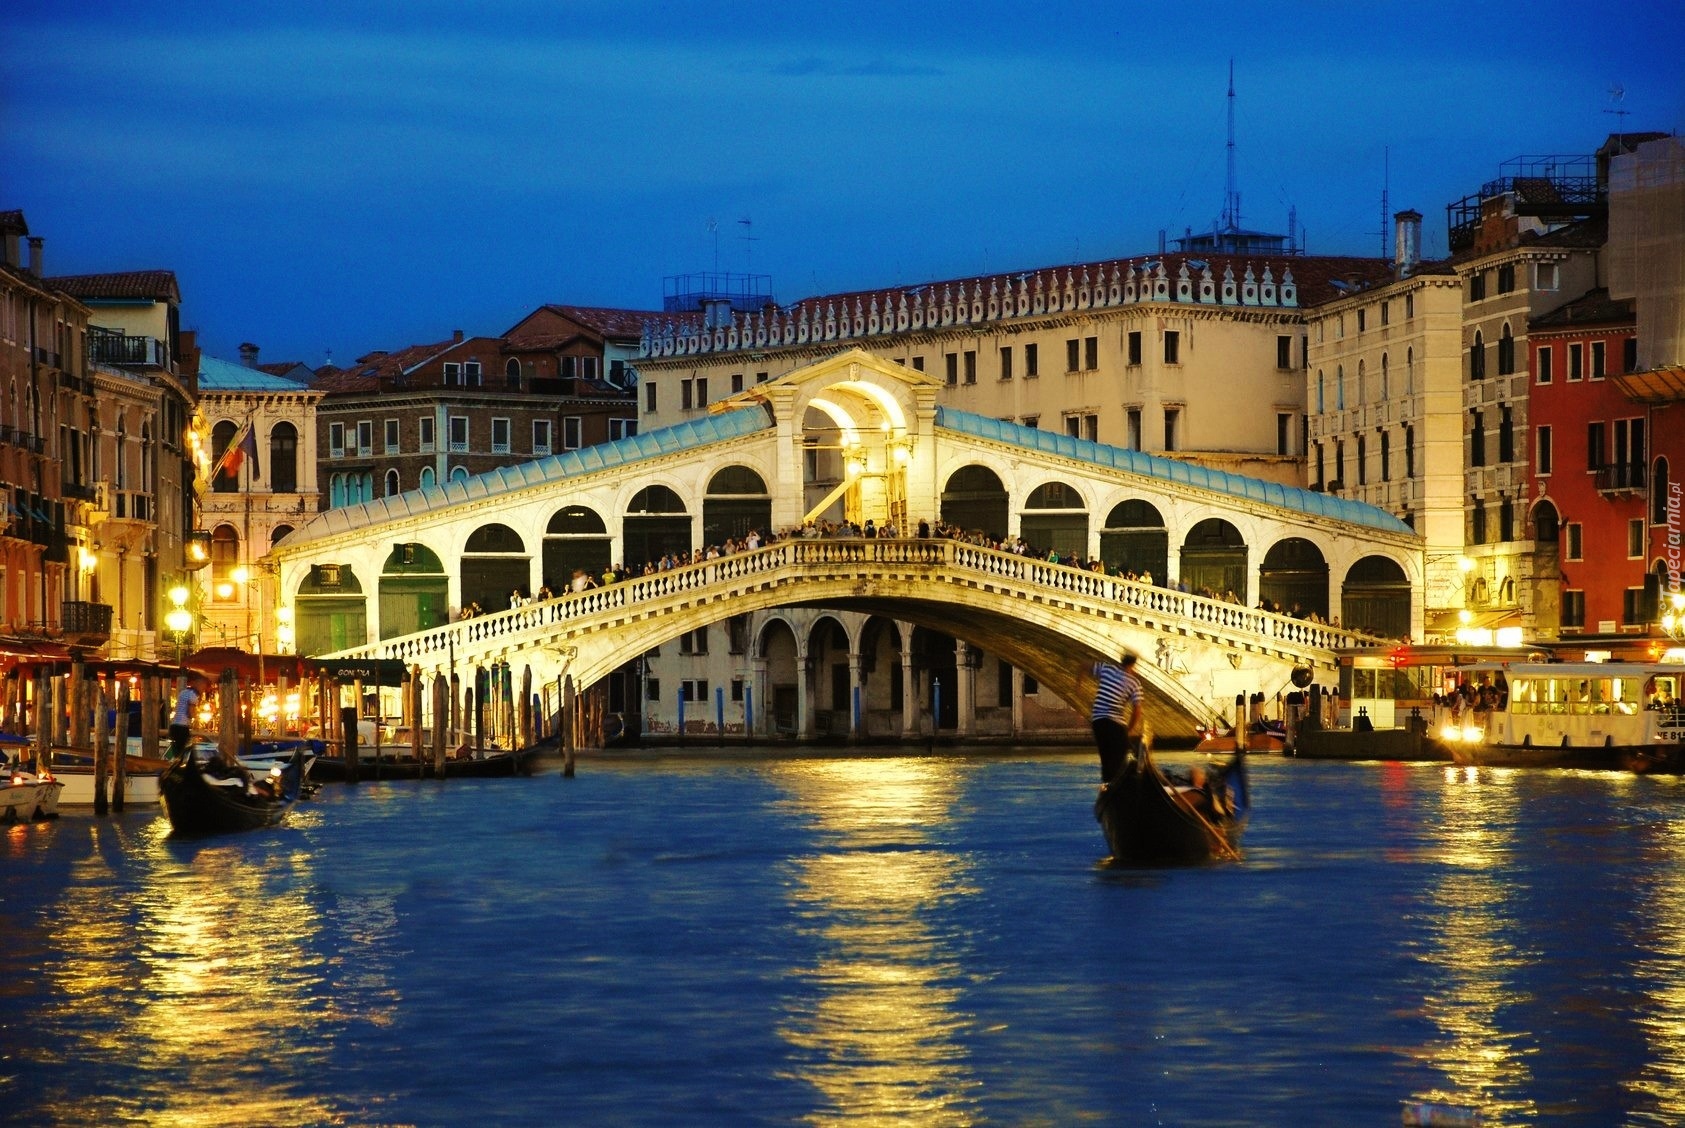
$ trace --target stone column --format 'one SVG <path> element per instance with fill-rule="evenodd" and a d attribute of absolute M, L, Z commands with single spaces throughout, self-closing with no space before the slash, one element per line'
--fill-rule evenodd
<path fill-rule="evenodd" d="M 975 728 L 975 671 L 969 662 L 974 649 L 966 642 L 956 640 L 956 696 L 955 700 L 956 714 L 956 734 L 963 737 L 972 734 Z"/>
<path fill-rule="evenodd" d="M 866 734 L 865 716 L 864 683 L 861 655 L 857 649 L 851 649 L 848 654 L 849 672 L 849 699 L 848 703 L 849 729 L 850 740 L 857 740 Z"/>
<path fill-rule="evenodd" d="M 903 641 L 901 653 L 902 695 L 902 737 L 908 739 L 918 737 L 920 730 L 919 689 L 914 668 L 911 644 L 912 626 L 906 623 L 897 623 Z"/>
<path fill-rule="evenodd" d="M 1016 738 L 1022 735 L 1024 727 L 1023 717 L 1024 675 L 1022 670 L 1014 666 L 1011 671 L 1010 687 L 1011 699 L 1011 725 L 1012 735 Z"/>
<path fill-rule="evenodd" d="M 768 695 L 768 662 L 765 657 L 757 656 L 751 660 L 750 683 L 755 713 L 755 732 L 747 735 L 769 734 L 773 731 L 772 712 L 772 704 Z"/>
<path fill-rule="evenodd" d="M 811 739 L 814 734 L 814 724 L 811 687 L 812 663 L 809 657 L 804 653 L 799 653 L 796 659 L 795 665 L 797 680 L 797 735 L 799 739 Z"/>

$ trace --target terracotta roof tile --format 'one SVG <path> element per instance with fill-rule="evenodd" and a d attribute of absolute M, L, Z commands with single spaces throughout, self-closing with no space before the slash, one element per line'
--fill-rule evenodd
<path fill-rule="evenodd" d="M 148 270 L 53 277 L 46 280 L 47 284 L 71 296 L 83 299 L 149 299 L 179 304 L 181 299 L 176 277 L 171 270 Z"/>
<path fill-rule="evenodd" d="M 658 311 L 646 311 L 598 307 L 588 307 L 547 303 L 546 308 L 592 329 L 606 337 L 626 339 L 640 339 L 646 324 L 654 324 L 672 315 Z"/>

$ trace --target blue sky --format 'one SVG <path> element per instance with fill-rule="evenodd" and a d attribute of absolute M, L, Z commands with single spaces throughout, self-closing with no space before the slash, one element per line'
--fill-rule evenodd
<path fill-rule="evenodd" d="M 1586 3 L 1277 3 L 879 2 L 688 4 L 517 0 L 266 3 L 14 0 L 0 9 L 0 208 L 22 208 L 54 274 L 165 268 L 179 275 L 187 326 L 211 353 L 234 360 L 240 341 L 260 343 L 264 360 L 337 361 L 463 331 L 497 335 L 543 302 L 659 308 L 664 276 L 716 268 L 769 274 L 778 299 L 1153 251 L 1161 230 L 1207 229 L 1223 209 L 1227 65 L 1236 66 L 1236 165 L 1244 226 L 1283 232 L 1292 206 L 1313 253 L 1380 254 L 1383 181 L 1392 207 L 1422 211 L 1428 255 L 1444 253 L 1444 209 L 1520 154 L 1589 153 L 1614 129 L 1685 129 L 1685 22 L 1677 3 L 1646 0 L 1600 10 Z"/>

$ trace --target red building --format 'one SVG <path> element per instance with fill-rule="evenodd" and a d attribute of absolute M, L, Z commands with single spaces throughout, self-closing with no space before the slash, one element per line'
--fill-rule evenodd
<path fill-rule="evenodd" d="M 1646 636 L 1657 615 L 1655 584 L 1650 572 L 1651 453 L 1655 427 L 1650 408 L 1635 402 L 1618 380 L 1636 365 L 1636 329 L 1632 302 L 1613 300 L 1599 288 L 1529 323 L 1528 336 L 1532 382 L 1528 419 L 1532 430 L 1533 522 L 1541 549 L 1557 549 L 1556 591 L 1541 590 L 1540 609 L 1556 604 L 1559 636 L 1619 643 Z M 1549 632 L 1550 619 L 1541 613 L 1541 633 Z M 1541 569 L 1541 586 L 1549 586 L 1549 571 Z"/>

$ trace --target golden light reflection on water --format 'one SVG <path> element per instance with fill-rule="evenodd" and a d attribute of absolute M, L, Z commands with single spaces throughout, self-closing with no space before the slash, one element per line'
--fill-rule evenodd
<path fill-rule="evenodd" d="M 812 1123 L 899 1124 L 967 1123 L 975 1119 L 977 1084 L 958 1036 L 970 1026 L 958 981 L 965 962 L 953 939 L 932 930 L 925 913 L 944 899 L 971 895 L 959 857 L 941 847 L 933 834 L 949 821 L 960 777 L 952 766 L 929 760 L 891 759 L 838 762 L 803 761 L 777 767 L 771 777 L 790 792 L 789 807 L 812 820 L 822 850 L 797 862 L 792 898 L 819 935 L 821 954 L 815 966 L 791 972 L 814 983 L 812 1007 L 792 1015 L 780 1035 L 806 1053 L 808 1064 L 799 1076 L 823 1095 L 823 1105 L 808 1118 Z"/>
<path fill-rule="evenodd" d="M 1638 965 L 1636 980 L 1650 987 L 1648 1005 L 1638 1020 L 1645 1033 L 1650 1052 L 1642 1072 L 1628 1084 L 1631 1090 L 1645 1094 L 1654 1103 L 1653 1112 L 1658 1123 L 1685 1124 L 1685 825 L 1670 815 L 1652 824 L 1654 855 L 1643 858 L 1639 900 L 1647 933 L 1631 937 L 1632 947 L 1654 953 Z M 1663 809 L 1676 805 L 1679 781 L 1667 781 L 1671 792 Z"/>
<path fill-rule="evenodd" d="M 315 907 L 298 891 L 309 883 L 292 881 L 279 891 L 264 882 L 277 859 L 252 860 L 235 844 L 184 845 L 166 840 L 167 822 L 161 818 L 125 842 L 102 842 L 122 832 L 115 824 L 86 823 L 93 847 L 75 867 L 55 915 L 55 959 L 43 968 L 57 986 L 51 1005 L 71 1013 L 44 1016 L 54 1025 L 82 1032 L 70 1053 L 84 1059 L 122 1061 L 124 1073 L 152 1078 L 147 1089 L 125 1093 L 49 1093 L 56 1106 L 33 1110 L 56 1122 L 186 1125 L 335 1123 L 341 1119 L 326 1101 L 299 1090 L 299 1078 L 308 1076 L 321 1015 L 307 1006 L 322 969 L 305 956 L 320 925 Z M 152 879 L 139 891 L 114 894 L 122 885 L 112 867 L 129 851 L 147 852 Z M 309 869 L 310 858 L 298 853 L 285 860 L 294 871 Z"/>
<path fill-rule="evenodd" d="M 1508 1101 L 1499 1094 L 1526 1091 L 1531 1075 L 1522 1043 L 1528 1032 L 1505 1029 L 1501 1014 L 1522 999 L 1515 974 L 1528 963 L 1528 954 L 1514 950 L 1504 934 L 1514 935 L 1514 922 L 1506 906 L 1507 886 L 1499 876 L 1515 850 L 1512 820 L 1507 815 L 1519 801 L 1513 772 L 1446 767 L 1436 840 L 1446 876 L 1430 892 L 1428 961 L 1436 965 L 1439 988 L 1424 1000 L 1424 1015 L 1440 1030 L 1440 1040 L 1424 1045 L 1420 1054 L 1450 1082 L 1447 1089 L 1418 1095 L 1427 1099 L 1477 1106 L 1496 1124 L 1535 1116 L 1533 1103 Z"/>

